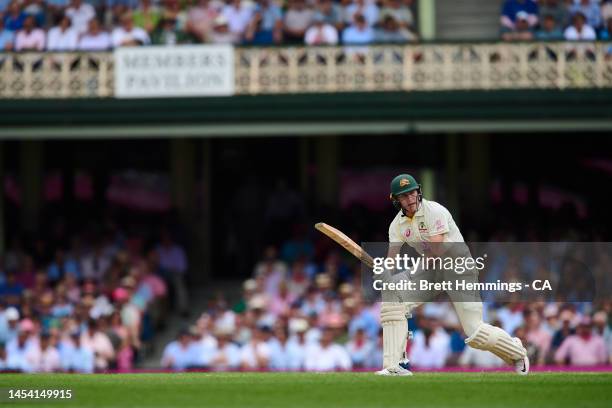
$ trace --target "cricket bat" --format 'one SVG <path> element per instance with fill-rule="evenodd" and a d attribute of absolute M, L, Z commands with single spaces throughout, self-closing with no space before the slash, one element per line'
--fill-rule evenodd
<path fill-rule="evenodd" d="M 353 255 L 359 259 L 369 267 L 373 269 L 373 259 L 363 248 L 356 243 L 345 234 L 339 230 L 323 222 L 315 224 L 315 228 L 342 246 Z"/>

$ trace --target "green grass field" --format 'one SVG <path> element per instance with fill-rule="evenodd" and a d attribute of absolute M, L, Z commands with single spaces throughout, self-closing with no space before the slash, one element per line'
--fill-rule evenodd
<path fill-rule="evenodd" d="M 19 374 L 4 374 L 0 376 L 0 385 L 5 397 L 0 406 L 23 407 L 63 406 L 88 407 L 246 407 L 250 408 L 295 407 L 406 407 L 538 407 L 612 407 L 612 374 L 591 373 L 533 373 L 526 377 L 520 377 L 510 373 L 439 373 L 417 374 L 411 377 L 378 377 L 368 373 L 342 373 L 324 374 L 302 373 L 189 373 L 163 374 L 73 375 Z M 72 389 L 74 399 L 61 401 L 6 401 L 6 391 L 10 388 L 48 389 Z"/>

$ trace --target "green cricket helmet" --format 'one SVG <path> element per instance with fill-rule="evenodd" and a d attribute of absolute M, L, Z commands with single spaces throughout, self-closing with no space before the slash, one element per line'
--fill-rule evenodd
<path fill-rule="evenodd" d="M 394 178 L 391 182 L 390 187 L 390 198 L 395 208 L 399 210 L 403 210 L 399 201 L 396 197 L 401 194 L 410 192 L 418 189 L 419 201 L 422 200 L 421 185 L 416 181 L 414 177 L 408 174 L 400 174 Z"/>

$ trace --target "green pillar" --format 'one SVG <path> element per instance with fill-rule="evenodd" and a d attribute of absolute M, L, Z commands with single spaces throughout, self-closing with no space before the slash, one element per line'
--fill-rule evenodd
<path fill-rule="evenodd" d="M 196 261 L 201 267 L 201 271 L 194 278 L 194 283 L 205 283 L 212 279 L 212 238 L 211 240 L 212 228 L 211 206 L 212 182 L 213 182 L 211 161 L 212 155 L 212 140 L 203 138 L 201 150 L 201 165 L 200 169 L 201 187 L 201 199 L 199 211 L 199 226 L 196 237 L 200 250 Z"/>
<path fill-rule="evenodd" d="M 4 189 L 4 156 L 3 154 L 4 142 L 0 141 L 0 253 L 5 253 L 6 244 L 5 241 L 4 202 L 4 196 L 5 198 Z"/>
<path fill-rule="evenodd" d="M 488 188 L 490 184 L 489 142 L 489 135 L 483 134 L 472 134 L 467 136 L 467 169 L 471 187 L 468 197 L 470 208 L 473 209 L 475 214 L 481 214 L 484 216 L 490 212 L 486 211 L 488 202 Z"/>
<path fill-rule="evenodd" d="M 170 151 L 171 181 L 172 203 L 177 208 L 180 217 L 185 226 L 193 225 L 193 221 L 195 206 L 195 150 L 193 141 L 186 139 L 172 139 Z"/>
<path fill-rule="evenodd" d="M 306 137 L 301 137 L 299 140 L 299 153 L 298 169 L 300 190 L 304 198 L 305 197 L 309 197 L 309 173 L 308 175 L 310 160 L 310 138 Z"/>
<path fill-rule="evenodd" d="M 436 35 L 436 19 L 435 0 L 418 0 L 418 20 L 419 34 L 422 40 L 431 40 L 435 39 Z"/>
<path fill-rule="evenodd" d="M 22 218 L 21 220 L 22 228 L 30 232 L 34 232 L 38 227 L 38 219 L 42 203 L 43 165 L 43 141 L 28 140 L 21 142 L 20 151 L 20 175 L 22 190 Z"/>
<path fill-rule="evenodd" d="M 458 139 L 459 135 L 453 134 L 449 134 L 445 136 L 446 138 L 446 177 L 447 181 L 446 186 L 446 192 L 448 203 L 448 208 L 453 216 L 456 220 L 460 220 L 460 212 L 458 190 L 459 174 L 459 146 Z"/>
<path fill-rule="evenodd" d="M 316 150 L 317 178 L 316 185 L 318 204 L 322 204 L 334 206 L 338 203 L 339 153 L 339 141 L 337 136 L 324 136 L 316 139 Z"/>
<path fill-rule="evenodd" d="M 434 201 L 436 200 L 436 193 L 435 174 L 434 170 L 430 169 L 431 168 L 427 168 L 421 171 L 420 181 L 419 181 L 422 187 L 423 194 L 426 199 Z"/>

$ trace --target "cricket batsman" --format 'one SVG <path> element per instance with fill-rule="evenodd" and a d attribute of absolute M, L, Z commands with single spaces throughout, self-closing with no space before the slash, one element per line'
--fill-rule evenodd
<path fill-rule="evenodd" d="M 388 257 L 394 257 L 398 254 L 403 243 L 407 244 L 423 256 L 440 256 L 439 248 L 444 246 L 434 243 L 463 243 L 464 239 L 449 211 L 443 206 L 436 202 L 424 199 L 421 191 L 421 187 L 412 175 L 402 174 L 392 179 L 390 197 L 398 212 L 389 227 L 389 244 Z M 448 292 L 467 338 L 464 343 L 474 348 L 489 351 L 514 367 L 517 374 L 526 375 L 529 371 L 529 360 L 525 349 L 518 338 L 513 338 L 502 329 L 483 322 L 483 306 L 481 301 L 458 301 Z M 408 333 L 407 318 L 411 316 L 411 311 L 424 302 L 417 299 L 404 300 L 400 294 L 395 302 L 384 298 L 381 307 L 381 323 L 383 330 L 383 369 L 377 372 L 378 375 L 399 376 L 413 375 L 408 369 L 405 353 Z"/>

